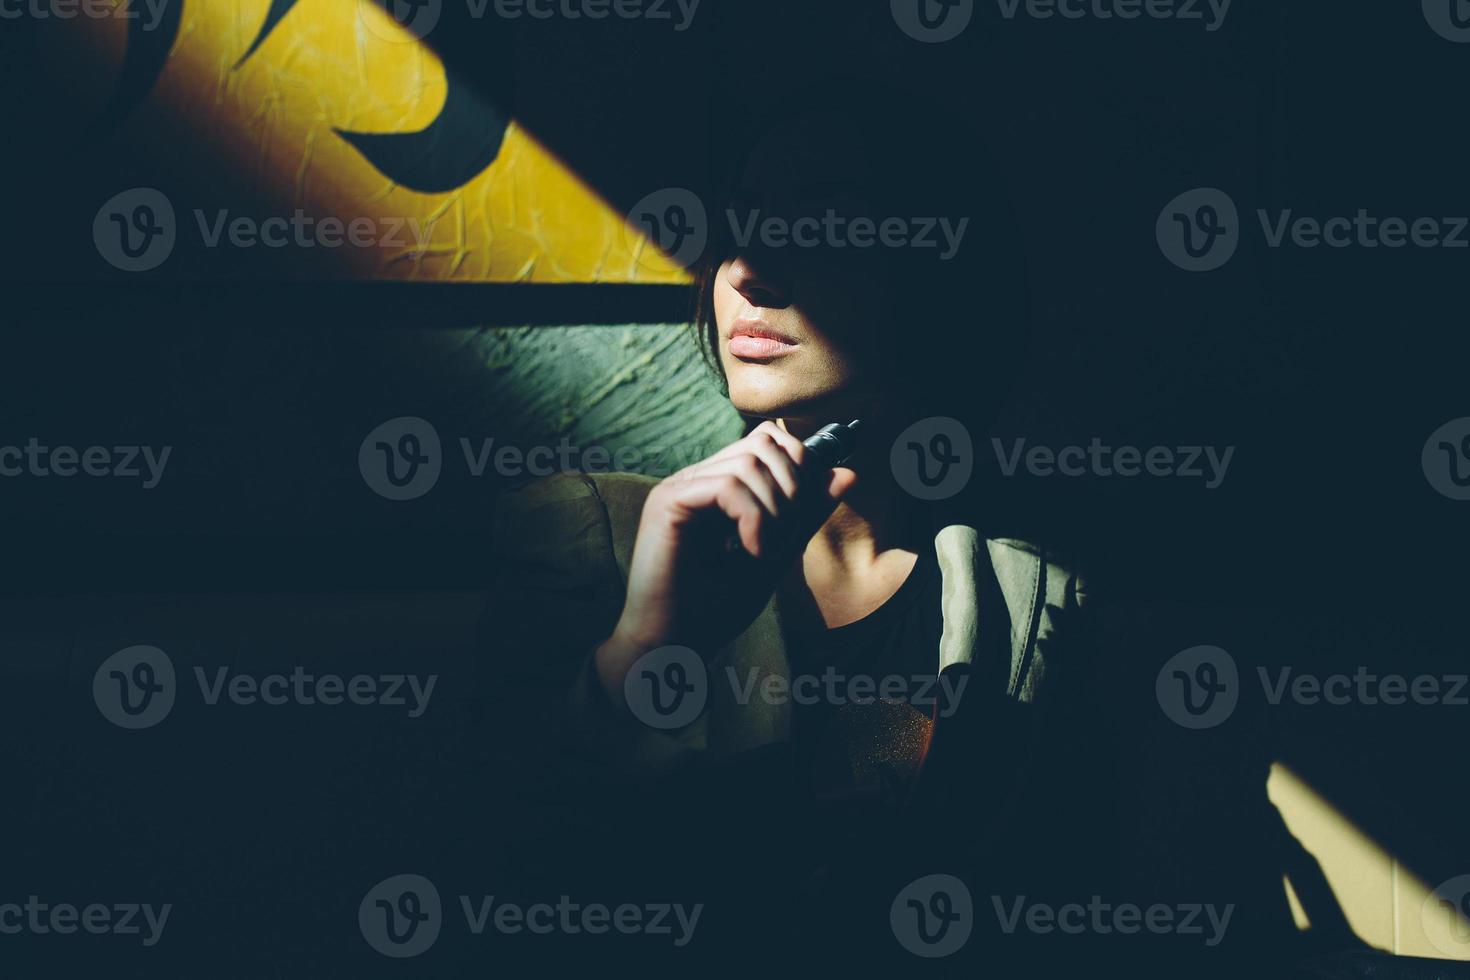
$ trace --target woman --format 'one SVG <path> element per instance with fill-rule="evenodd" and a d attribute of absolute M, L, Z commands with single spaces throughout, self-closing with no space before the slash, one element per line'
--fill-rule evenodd
<path fill-rule="evenodd" d="M 773 127 L 750 153 L 730 208 L 711 217 L 711 242 L 696 286 L 700 337 L 733 405 L 751 424 L 745 438 L 661 481 L 637 475 L 562 474 L 508 496 L 498 521 L 501 586 L 489 628 L 493 642 L 516 650 L 562 711 L 547 733 L 572 745 L 571 755 L 618 769 L 624 779 L 674 771 L 736 772 L 699 785 L 741 786 L 738 826 L 771 826 L 806 849 L 798 879 L 850 897 L 935 865 L 935 841 L 991 846 L 1002 838 L 986 830 L 1017 809 L 1009 789 L 1034 761 L 1036 714 L 1054 658 L 1056 633 L 1085 596 L 1076 576 L 1033 545 L 980 534 L 978 487 L 927 501 L 904 465 L 931 466 L 926 439 L 894 441 L 926 418 L 976 443 L 1017 365 L 1024 328 L 1024 278 L 1016 235 L 973 148 L 947 136 L 955 121 L 927 118 L 916 102 L 868 99 L 848 112 L 820 100 Z M 861 420 L 854 456 L 835 469 L 811 464 L 803 441 L 828 423 Z M 872 853 L 854 864 L 850 856 L 901 826 L 915 828 L 890 874 L 873 874 Z M 708 810 L 731 816 L 729 793 L 715 788 Z M 859 866 L 862 888 L 842 873 Z M 864 229 L 887 232 L 866 246 Z"/>

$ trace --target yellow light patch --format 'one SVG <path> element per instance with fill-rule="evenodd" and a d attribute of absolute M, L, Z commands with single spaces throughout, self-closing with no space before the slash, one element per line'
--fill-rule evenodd
<path fill-rule="evenodd" d="M 400 221 L 407 225 L 386 244 L 335 249 L 346 277 L 404 280 L 561 283 L 685 283 L 689 276 L 519 125 L 511 122 L 496 161 L 462 186 L 444 193 L 424 193 L 397 185 L 334 130 L 368 133 L 412 133 L 433 123 L 448 92 L 444 67 L 436 53 L 396 22 L 373 0 L 300 0 L 249 59 L 236 69 L 264 20 L 270 0 L 224 3 L 186 1 L 177 42 L 152 92 L 127 123 L 127 134 L 163 166 L 207 166 L 217 172 L 202 183 L 220 188 L 219 209 L 253 197 L 266 202 L 271 214 L 373 219 L 380 230 Z M 112 18 L 74 22 L 89 33 L 93 54 L 117 63 L 125 46 L 126 21 Z"/>

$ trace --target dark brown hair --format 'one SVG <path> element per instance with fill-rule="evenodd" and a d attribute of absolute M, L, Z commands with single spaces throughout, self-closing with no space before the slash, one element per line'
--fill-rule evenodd
<path fill-rule="evenodd" d="M 893 281 L 916 328 L 933 332 L 935 345 L 904 345 L 920 353 L 894 356 L 892 367 L 902 391 L 925 414 L 951 414 L 978 430 L 987 427 L 1006 396 L 1028 344 L 1028 287 L 1020 237 L 1008 197 L 996 176 L 973 112 L 945 111 L 928 99 L 861 82 L 838 80 L 788 101 L 780 115 L 763 119 L 761 135 L 791 120 L 848 114 L 873 133 L 867 171 L 881 175 L 868 189 L 874 205 L 890 216 L 970 218 L 957 256 L 942 262 L 934 251 L 906 248 L 890 250 Z M 709 244 L 694 274 L 691 319 L 699 349 L 725 390 L 713 304 L 714 285 L 721 266 L 737 250 L 724 222 L 714 215 L 732 195 L 726 193 L 712 213 Z M 744 160 L 717 184 L 733 190 L 744 166 Z"/>

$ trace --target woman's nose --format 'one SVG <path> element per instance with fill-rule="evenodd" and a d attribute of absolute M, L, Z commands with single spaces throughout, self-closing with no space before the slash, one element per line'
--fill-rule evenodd
<path fill-rule="evenodd" d="M 781 309 L 791 304 L 790 287 L 773 262 L 756 259 L 742 253 L 730 263 L 725 274 L 729 285 L 739 293 L 754 307 Z"/>

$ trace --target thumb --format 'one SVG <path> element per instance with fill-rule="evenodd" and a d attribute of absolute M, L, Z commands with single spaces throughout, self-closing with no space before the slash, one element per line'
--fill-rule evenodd
<path fill-rule="evenodd" d="M 857 481 L 857 473 L 852 469 L 845 467 L 837 467 L 832 469 L 828 479 L 826 490 L 827 495 L 832 502 L 840 502 L 846 494 Z"/>
<path fill-rule="evenodd" d="M 820 495 L 813 492 L 808 494 L 798 505 L 798 515 L 792 525 L 792 531 L 789 542 L 795 554 L 799 554 L 806 544 L 831 515 L 842 499 L 857 481 L 857 475 L 853 470 L 843 467 L 833 468 L 824 478 L 812 480 L 811 490 L 815 491 L 819 485 L 823 491 Z"/>

